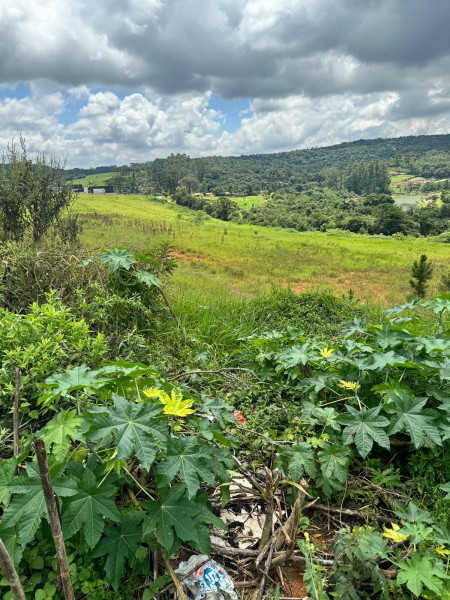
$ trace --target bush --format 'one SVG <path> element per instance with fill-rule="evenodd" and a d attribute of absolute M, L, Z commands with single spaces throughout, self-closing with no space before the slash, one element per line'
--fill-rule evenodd
<path fill-rule="evenodd" d="M 17 314 L 5 309 L 0 309 L 0 358 L 2 366 L 0 372 L 0 413 L 4 421 L 9 420 L 9 411 L 14 391 L 15 369 L 19 368 L 22 372 L 21 393 L 21 413 L 32 418 L 38 418 L 35 404 L 40 392 L 40 386 L 51 373 L 81 362 L 93 368 L 100 364 L 106 355 L 107 348 L 103 334 L 92 335 L 85 320 L 77 320 L 69 310 L 63 306 L 53 293 L 48 295 L 46 304 L 33 303 L 30 314 Z"/>

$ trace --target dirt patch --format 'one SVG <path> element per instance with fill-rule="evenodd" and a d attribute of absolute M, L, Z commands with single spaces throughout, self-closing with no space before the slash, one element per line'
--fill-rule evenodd
<path fill-rule="evenodd" d="M 295 565 L 282 567 L 282 575 L 283 573 L 285 592 L 292 598 L 305 598 L 307 595 L 307 589 L 306 584 L 303 579 L 304 569 L 304 565 Z"/>
<path fill-rule="evenodd" d="M 199 262 L 202 260 L 201 257 L 194 255 L 189 255 L 185 253 L 180 252 L 176 250 L 174 250 L 170 253 L 170 257 L 183 262 Z"/>
<path fill-rule="evenodd" d="M 302 282 L 294 285 L 292 288 L 296 294 L 300 294 L 305 292 L 310 286 L 311 288 L 312 282 L 310 281 L 304 281 Z"/>

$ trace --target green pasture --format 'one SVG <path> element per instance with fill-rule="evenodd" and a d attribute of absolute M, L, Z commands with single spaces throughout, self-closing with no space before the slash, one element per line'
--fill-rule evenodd
<path fill-rule="evenodd" d="M 251 209 L 254 206 L 258 206 L 264 204 L 267 200 L 262 196 L 248 196 L 244 197 L 232 197 L 232 200 L 236 202 L 240 209 L 247 210 Z"/>
<path fill-rule="evenodd" d="M 103 185 L 109 179 L 117 173 L 111 172 L 107 173 L 100 173 L 86 176 L 86 177 L 75 179 L 68 182 L 75 185 L 80 184 L 86 186 L 90 186 Z"/>
<path fill-rule="evenodd" d="M 239 209 L 248 210 L 254 206 L 258 206 L 265 203 L 267 199 L 262 196 L 258 195 L 259 196 L 247 196 L 243 197 L 235 196 L 226 196 L 238 205 Z M 206 197 L 213 201 L 217 201 L 222 197 L 218 196 Z"/>
<path fill-rule="evenodd" d="M 328 289 L 345 295 L 351 288 L 357 297 L 364 299 L 375 299 L 383 306 L 404 302 L 409 292 L 409 278 L 412 261 L 425 254 L 436 263 L 435 277 L 429 292 L 437 292 L 440 275 L 448 268 L 450 249 L 448 245 L 430 242 L 423 239 L 396 240 L 357 235 L 339 237 L 317 232 L 294 233 L 282 229 L 227 223 L 210 218 L 200 219 L 199 213 L 171 204 L 161 204 L 136 195 L 109 195 L 105 196 L 83 195 L 76 200 L 76 207 L 84 216 L 83 243 L 89 248 L 120 246 L 141 249 L 169 240 L 180 265 L 174 277 L 174 286 L 181 295 L 189 294 L 198 297 L 200 306 L 201 298 L 222 297 L 254 297 L 274 285 L 289 286 L 298 293 L 311 290 Z"/>
<path fill-rule="evenodd" d="M 394 175 L 390 177 L 391 183 L 391 185 L 393 185 L 402 181 L 404 181 L 414 177 L 414 175 L 408 174 L 400 174 L 398 175 Z"/>

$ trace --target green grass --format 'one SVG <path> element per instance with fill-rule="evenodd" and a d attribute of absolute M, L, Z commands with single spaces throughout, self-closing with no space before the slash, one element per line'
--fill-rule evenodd
<path fill-rule="evenodd" d="M 402 181 L 404 181 L 414 177 L 413 175 L 409 174 L 401 174 L 397 175 L 391 176 L 390 181 L 391 179 L 391 185 L 393 185 Z"/>
<path fill-rule="evenodd" d="M 109 179 L 116 174 L 113 172 L 106 173 L 100 173 L 86 176 L 86 177 L 75 179 L 69 182 L 74 185 L 79 184 L 86 186 L 97 185 L 103 185 Z"/>
<path fill-rule="evenodd" d="M 402 303 L 410 292 L 408 281 L 413 260 L 425 254 L 436 264 L 435 278 L 431 283 L 430 293 L 437 293 L 440 275 L 448 265 L 449 249 L 447 245 L 430 242 L 424 239 L 407 239 L 403 241 L 362 236 L 337 237 L 317 232 L 292 233 L 282 229 L 227 223 L 210 218 L 196 225 L 196 212 L 170 204 L 160 204 L 139 196 L 110 195 L 106 196 L 81 195 L 76 202 L 77 209 L 84 215 L 83 242 L 88 248 L 122 246 L 140 249 L 168 240 L 175 249 L 179 264 L 173 280 L 173 289 L 178 295 L 193 294 L 200 299 L 220 296 L 224 299 L 256 297 L 274 285 L 285 287 L 290 286 L 296 293 L 326 289 L 345 295 L 352 288 L 358 298 L 375 300 L 384 306 Z"/>
<path fill-rule="evenodd" d="M 237 204 L 239 208 L 246 210 L 250 209 L 253 206 L 258 206 L 266 203 L 266 199 L 262 196 L 258 195 L 259 196 L 247 196 L 243 197 L 235 196 L 229 196 L 229 198 Z M 214 196 L 205 198 L 215 201 L 219 200 L 220 196 Z"/>

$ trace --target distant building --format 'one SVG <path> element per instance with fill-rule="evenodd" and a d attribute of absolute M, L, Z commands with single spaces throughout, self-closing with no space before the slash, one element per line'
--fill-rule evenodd
<path fill-rule="evenodd" d="M 80 184 L 73 184 L 72 187 L 72 192 L 83 192 L 84 190 L 83 186 Z"/>
<path fill-rule="evenodd" d="M 203 197 L 203 193 L 193 193 L 192 196 L 197 197 Z"/>
<path fill-rule="evenodd" d="M 114 186 L 110 185 L 105 185 L 103 186 L 90 186 L 87 188 L 87 192 L 93 194 L 101 194 L 114 193 Z"/>

